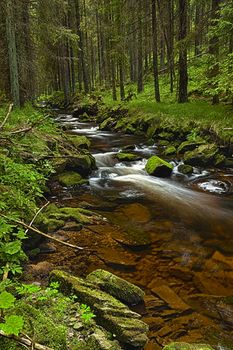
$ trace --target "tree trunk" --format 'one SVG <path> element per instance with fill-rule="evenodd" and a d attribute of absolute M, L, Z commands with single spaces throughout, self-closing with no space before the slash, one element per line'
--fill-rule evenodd
<path fill-rule="evenodd" d="M 214 56 L 213 57 L 215 62 L 214 63 L 209 72 L 209 76 L 212 80 L 213 79 L 218 76 L 219 72 L 219 39 L 217 35 L 213 35 L 210 40 L 209 45 L 209 53 Z M 215 22 L 219 17 L 219 12 L 218 14 L 219 8 L 220 0 L 212 0 L 211 19 L 212 20 L 211 27 L 214 28 L 215 26 Z M 213 96 L 212 103 L 214 104 L 218 104 L 219 102 L 219 96 L 216 92 Z M 217 88 L 217 83 L 213 83 L 213 88 Z"/>
<path fill-rule="evenodd" d="M 14 104 L 16 107 L 20 106 L 20 99 L 19 76 L 18 68 L 17 53 L 16 42 L 15 33 L 14 18 L 13 5 L 12 0 L 6 0 L 6 30 L 8 49 L 8 56 L 9 64 L 10 76 L 11 94 L 12 100 Z"/>
<path fill-rule="evenodd" d="M 143 92 L 143 41 L 142 21 L 141 17 L 142 15 L 142 5 L 141 1 L 143 0 L 138 0 L 139 19 L 139 23 L 138 42 L 138 90 L 137 88 L 138 92 L 139 93 Z"/>
<path fill-rule="evenodd" d="M 183 103 L 188 101 L 188 80 L 187 59 L 187 44 L 185 41 L 187 34 L 187 0 L 179 0 L 179 80 L 178 101 L 179 103 Z"/>
<path fill-rule="evenodd" d="M 157 29 L 157 17 L 156 4 L 156 0 L 151 0 L 152 14 L 152 31 L 153 51 L 153 66 L 154 82 L 155 94 L 155 98 L 157 102 L 160 102 L 160 94 L 159 85 L 158 66 L 158 48 Z"/>

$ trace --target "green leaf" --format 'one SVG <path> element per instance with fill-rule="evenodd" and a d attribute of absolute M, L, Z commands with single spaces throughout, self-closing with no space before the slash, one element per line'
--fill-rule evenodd
<path fill-rule="evenodd" d="M 21 331 L 22 331 L 24 324 L 24 320 L 22 316 L 10 315 L 12 316 L 6 316 L 5 319 L 5 323 L 0 323 L 0 329 L 7 335 L 14 335 L 18 336 Z"/>
<path fill-rule="evenodd" d="M 21 249 L 21 242 L 19 241 L 13 241 L 15 242 L 6 243 L 4 247 L 4 250 L 6 254 L 13 255 L 17 254 Z"/>
<path fill-rule="evenodd" d="M 15 298 L 12 294 L 5 291 L 3 291 L 0 295 L 0 309 L 8 309 L 14 306 Z"/>

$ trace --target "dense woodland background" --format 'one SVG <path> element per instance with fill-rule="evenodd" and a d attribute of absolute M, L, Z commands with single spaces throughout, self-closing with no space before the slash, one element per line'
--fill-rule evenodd
<path fill-rule="evenodd" d="M 157 101 L 161 101 L 161 89 L 169 89 L 178 102 L 186 102 L 190 94 L 211 98 L 213 103 L 219 103 L 219 99 L 232 102 L 233 88 L 233 2 L 229 0 L 49 0 L 2 0 L 0 4 L 0 100 L 11 99 L 15 105 L 20 105 L 42 94 L 51 94 L 55 91 L 63 91 L 67 100 L 76 92 L 86 92 L 111 90 L 113 100 L 133 98 L 135 93 L 141 93 L 147 83 L 154 82 L 154 96 Z"/>

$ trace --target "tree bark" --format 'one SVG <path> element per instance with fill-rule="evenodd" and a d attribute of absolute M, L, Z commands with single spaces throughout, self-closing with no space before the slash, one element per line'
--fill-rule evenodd
<path fill-rule="evenodd" d="M 187 44 L 185 41 L 187 34 L 187 0 L 179 0 L 179 36 L 178 34 L 179 42 L 179 80 L 178 101 L 180 103 L 184 103 L 188 101 L 188 80 L 187 59 Z"/>
<path fill-rule="evenodd" d="M 154 82 L 155 98 L 157 102 L 160 102 L 161 101 L 160 96 L 159 84 L 158 65 L 158 48 L 157 29 L 157 17 L 156 4 L 156 0 L 151 0 L 152 16 L 152 31 L 153 51 L 153 68 Z"/>

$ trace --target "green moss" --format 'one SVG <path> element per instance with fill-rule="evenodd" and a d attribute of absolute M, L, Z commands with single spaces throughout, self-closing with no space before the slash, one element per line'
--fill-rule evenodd
<path fill-rule="evenodd" d="M 198 142 L 189 141 L 185 141 L 178 147 L 177 152 L 177 153 L 181 153 L 181 154 L 186 152 L 188 151 L 192 151 L 196 148 L 202 143 L 205 141 L 201 142 L 197 143 Z"/>
<path fill-rule="evenodd" d="M 167 147 L 164 152 L 164 154 L 168 156 L 176 154 L 176 147 L 172 146 L 168 147 Z"/>
<path fill-rule="evenodd" d="M 114 157 L 120 161 L 134 161 L 139 160 L 142 158 L 137 155 L 130 153 L 125 153 L 121 152 L 117 154 Z"/>
<path fill-rule="evenodd" d="M 162 177 L 166 177 L 171 175 L 173 168 L 173 167 L 171 164 L 156 156 L 152 156 L 148 161 L 146 165 L 146 170 L 149 175 L 157 176 Z"/>
<path fill-rule="evenodd" d="M 87 276 L 86 280 L 98 286 L 103 290 L 120 300 L 129 304 L 135 305 L 143 301 L 144 297 L 144 293 L 140 288 L 113 274 L 104 270 L 96 270 Z"/>
<path fill-rule="evenodd" d="M 193 173 L 193 167 L 187 164 L 182 164 L 178 166 L 178 171 L 183 174 L 188 175 Z"/>
<path fill-rule="evenodd" d="M 84 136 L 69 135 L 65 136 L 67 137 L 69 142 L 70 142 L 77 148 L 85 149 L 89 149 L 91 143 L 89 139 L 88 138 Z"/>
<path fill-rule="evenodd" d="M 83 179 L 81 175 L 75 172 L 71 171 L 67 171 L 63 173 L 58 175 L 58 181 L 64 186 L 69 187 L 81 185 L 85 184 L 89 181 L 84 179 Z"/>
<path fill-rule="evenodd" d="M 199 166 L 197 165 L 203 166 L 213 164 L 215 163 L 215 158 L 218 154 L 219 151 L 217 146 L 214 144 L 205 144 L 207 145 L 202 145 L 200 146 L 196 149 L 192 151 L 186 152 L 184 155 L 184 163 L 195 166 L 195 165 Z"/>

